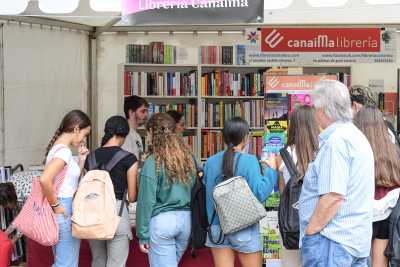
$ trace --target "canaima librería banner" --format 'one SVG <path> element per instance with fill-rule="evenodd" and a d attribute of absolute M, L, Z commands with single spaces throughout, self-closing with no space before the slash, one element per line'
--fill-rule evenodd
<path fill-rule="evenodd" d="M 181 24 L 185 25 L 190 24 L 219 24 L 240 23 L 263 22 L 264 0 L 122 0 L 122 15 L 124 22 L 133 25 L 144 25 Z"/>

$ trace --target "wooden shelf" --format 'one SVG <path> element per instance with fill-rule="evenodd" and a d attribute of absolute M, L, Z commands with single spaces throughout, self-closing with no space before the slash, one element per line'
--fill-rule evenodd
<path fill-rule="evenodd" d="M 198 129 L 198 127 L 188 127 L 184 129 L 186 130 L 184 131 L 193 131 Z M 136 130 L 141 131 L 147 130 L 143 127 L 140 127 Z"/>
<path fill-rule="evenodd" d="M 146 99 L 168 99 L 172 100 L 177 99 L 196 99 L 199 97 L 195 96 L 140 96 Z"/>
<path fill-rule="evenodd" d="M 200 67 L 209 68 L 239 68 L 256 69 L 268 69 L 272 67 L 266 66 L 259 66 L 241 65 L 232 65 L 214 64 L 200 64 Z"/>
<path fill-rule="evenodd" d="M 202 130 L 221 130 L 224 128 L 220 127 L 201 127 Z M 264 127 L 250 127 L 250 130 L 253 131 L 260 131 L 264 130 Z"/>
<path fill-rule="evenodd" d="M 216 99 L 225 100 L 223 99 L 232 100 L 239 99 L 239 100 L 243 99 L 258 100 L 263 100 L 264 98 L 264 96 L 201 96 L 202 99 Z"/>
<path fill-rule="evenodd" d="M 198 65 L 180 64 L 162 64 L 144 63 L 124 63 L 125 66 L 138 67 L 157 67 L 176 68 L 178 67 L 183 68 L 181 67 L 190 68 L 198 68 Z"/>

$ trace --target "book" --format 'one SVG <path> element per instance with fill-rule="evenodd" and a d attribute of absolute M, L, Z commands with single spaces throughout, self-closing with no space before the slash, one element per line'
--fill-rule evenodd
<path fill-rule="evenodd" d="M 236 64 L 239 65 L 246 65 L 246 50 L 245 45 L 236 45 Z"/>
<path fill-rule="evenodd" d="M 290 100 L 289 107 L 289 113 L 291 113 L 300 106 L 304 105 L 311 106 L 312 106 L 312 100 L 310 94 L 290 94 L 289 97 L 289 102 Z"/>
<path fill-rule="evenodd" d="M 142 44 L 128 44 L 126 47 L 126 63 L 152 64 L 176 64 L 176 46 L 167 45 L 162 42 L 152 42 L 146 45 Z"/>
<path fill-rule="evenodd" d="M 148 110 L 149 116 L 150 118 L 153 114 L 162 112 L 166 112 L 170 110 L 174 110 L 178 111 L 184 115 L 185 121 L 185 127 L 197 127 L 197 108 L 195 104 L 174 104 L 162 105 L 151 103 L 150 102 Z"/>
<path fill-rule="evenodd" d="M 286 120 L 267 120 L 265 127 L 263 140 L 262 159 L 268 159 L 271 154 L 279 154 L 279 150 L 284 147 L 287 141 L 287 132 L 288 124 Z"/>
<path fill-rule="evenodd" d="M 197 71 L 185 72 L 187 73 L 179 72 L 134 72 L 126 70 L 124 74 L 124 95 L 127 96 L 131 95 L 152 96 L 197 96 Z"/>
<path fill-rule="evenodd" d="M 289 99 L 287 94 L 283 93 L 269 93 L 265 95 L 264 116 L 264 120 L 272 120 L 270 119 L 279 120 L 287 120 L 289 107 Z"/>
<path fill-rule="evenodd" d="M 233 46 L 201 46 L 199 49 L 199 61 L 202 64 L 232 65 L 233 63 Z"/>
<path fill-rule="evenodd" d="M 263 76 L 262 72 L 250 73 L 242 73 L 225 71 L 217 70 L 207 73 L 203 73 L 201 79 L 201 91 L 203 96 L 264 96 L 264 91 Z"/>
<path fill-rule="evenodd" d="M 232 103 L 226 103 L 222 101 L 215 103 L 204 101 L 202 105 L 204 113 L 202 124 L 202 127 L 223 127 L 225 121 L 231 118 L 236 117 L 240 117 L 244 119 L 249 123 L 250 127 L 256 127 L 260 128 L 264 127 L 264 119 L 262 115 L 264 108 L 264 100 L 246 100 L 244 101 L 236 101 Z"/>
<path fill-rule="evenodd" d="M 225 145 L 223 140 L 222 131 L 220 130 L 204 130 L 203 128 L 202 132 L 201 143 L 202 143 L 201 154 L 201 159 L 206 159 L 211 156 L 225 149 Z M 251 133 L 249 140 L 249 143 L 247 153 L 255 155 L 260 158 L 262 149 L 262 132 L 256 133 Z"/>

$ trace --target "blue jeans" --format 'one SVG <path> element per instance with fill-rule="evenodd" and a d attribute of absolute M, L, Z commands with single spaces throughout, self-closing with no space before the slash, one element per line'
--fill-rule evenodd
<path fill-rule="evenodd" d="M 363 258 L 357 258 L 348 253 L 342 245 L 323 236 L 319 234 L 309 236 L 304 236 L 302 242 L 301 252 L 301 256 L 302 266 L 309 267 L 367 267 L 367 257 Z"/>
<path fill-rule="evenodd" d="M 161 213 L 151 219 L 150 226 L 150 238 L 149 261 L 151 267 L 177 267 L 181 258 L 183 255 L 188 245 L 191 232 L 191 211 L 170 211 Z"/>
<path fill-rule="evenodd" d="M 58 200 L 65 210 L 68 215 L 66 218 L 61 214 L 56 215 L 59 228 L 59 242 L 53 248 L 54 259 L 54 263 L 51 267 L 78 267 L 79 256 L 80 244 L 80 240 L 72 237 L 71 221 L 72 207 L 72 202 L 73 198 L 59 198 Z"/>

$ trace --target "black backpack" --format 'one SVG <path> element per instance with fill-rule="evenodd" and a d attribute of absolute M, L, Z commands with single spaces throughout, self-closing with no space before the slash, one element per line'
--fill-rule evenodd
<path fill-rule="evenodd" d="M 389 243 L 385 250 L 384 255 L 389 258 L 390 267 L 399 267 L 400 265 L 400 198 L 399 198 L 396 205 L 393 209 L 391 214 L 389 218 Z"/>
<path fill-rule="evenodd" d="M 197 256 L 196 249 L 204 248 L 207 236 L 207 232 L 209 225 L 207 216 L 206 203 L 206 190 L 205 186 L 203 182 L 203 178 L 204 174 L 202 169 L 198 166 L 195 159 L 193 159 L 196 166 L 196 171 L 197 173 L 195 182 L 191 192 L 191 229 L 191 237 L 190 241 L 192 249 L 192 256 L 195 257 Z"/>
<path fill-rule="evenodd" d="M 286 185 L 284 190 L 280 198 L 280 202 L 278 212 L 278 216 L 279 228 L 282 238 L 283 244 L 287 250 L 292 250 L 299 249 L 299 231 L 300 229 L 299 224 L 298 203 L 301 191 L 302 182 L 298 180 L 299 173 L 295 164 L 291 156 L 288 152 L 287 147 L 280 149 L 280 154 L 290 174 L 290 178 Z"/>

